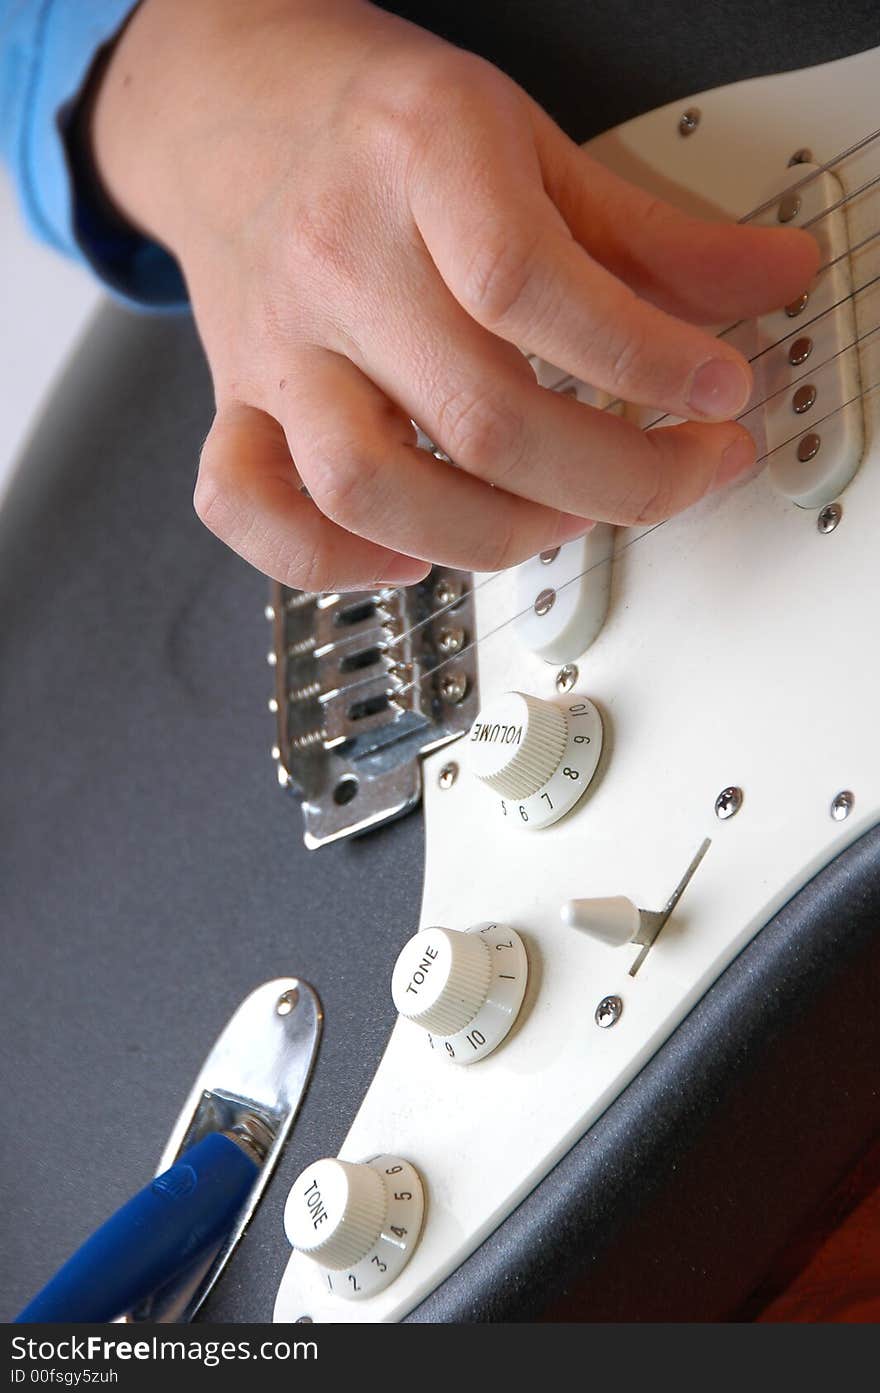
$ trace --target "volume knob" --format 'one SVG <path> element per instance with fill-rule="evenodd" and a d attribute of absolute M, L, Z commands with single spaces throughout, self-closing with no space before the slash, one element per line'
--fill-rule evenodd
<path fill-rule="evenodd" d="M 565 713 L 553 703 L 518 692 L 506 692 L 482 709 L 473 726 L 469 739 L 470 768 L 480 780 L 508 801 L 520 801 L 533 795 L 548 782 L 559 765 L 567 744 L 568 728 Z"/>
<path fill-rule="evenodd" d="M 511 825 L 541 828 L 553 823 L 571 809 L 585 791 L 596 771 L 602 748 L 602 720 L 594 703 L 574 692 L 558 703 L 515 691 L 501 694 L 481 709 L 464 743 L 464 757 L 473 775 L 500 797 L 500 811 Z"/>

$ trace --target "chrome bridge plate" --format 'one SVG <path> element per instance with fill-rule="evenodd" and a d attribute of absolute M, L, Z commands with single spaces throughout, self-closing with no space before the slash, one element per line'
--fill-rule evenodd
<path fill-rule="evenodd" d="M 420 756 L 465 732 L 476 715 L 478 700 L 471 577 L 466 573 L 435 568 L 423 582 L 405 589 L 319 594 L 295 591 L 273 582 L 266 614 L 272 625 L 272 647 L 267 658 L 276 675 L 270 710 L 276 715 L 277 735 L 273 751 L 280 785 L 301 800 L 305 845 L 311 849 L 369 829 L 414 808 L 421 795 Z"/>

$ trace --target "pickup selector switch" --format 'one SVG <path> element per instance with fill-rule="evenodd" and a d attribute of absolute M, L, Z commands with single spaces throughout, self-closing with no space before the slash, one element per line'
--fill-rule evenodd
<path fill-rule="evenodd" d="M 423 1187 L 414 1166 L 401 1158 L 384 1154 L 361 1164 L 330 1158 L 320 1159 L 304 1170 L 291 1187 L 284 1211 L 284 1228 L 292 1247 L 321 1270 L 324 1291 L 351 1300 L 371 1295 L 387 1286 L 405 1266 L 419 1237 L 424 1211 Z"/>
<path fill-rule="evenodd" d="M 527 982 L 528 968 L 525 948 L 518 934 L 507 925 L 491 922 L 477 925 L 466 932 L 435 926 L 424 929 L 407 942 L 399 956 L 392 973 L 392 996 L 399 1015 L 425 1031 L 430 1047 L 457 1063 L 468 1064 L 484 1057 L 505 1039 L 519 1011 Z"/>
<path fill-rule="evenodd" d="M 585 791 L 595 773 L 602 749 L 602 721 L 596 706 L 583 696 L 571 693 L 557 703 L 518 692 L 506 692 L 488 703 L 479 713 L 465 741 L 466 756 L 471 772 L 498 796 L 500 813 L 514 824 L 536 829 L 553 823 L 571 809 Z"/>

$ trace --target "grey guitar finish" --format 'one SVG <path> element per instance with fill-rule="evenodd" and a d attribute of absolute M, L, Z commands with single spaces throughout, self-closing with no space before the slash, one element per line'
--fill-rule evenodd
<path fill-rule="evenodd" d="M 7 1084 L 0 1190 L 4 1237 L 0 1316 L 9 1318 L 79 1242 L 148 1177 L 204 1054 L 237 1003 L 260 981 L 293 972 L 315 983 L 326 1006 L 326 1028 L 317 1073 L 280 1169 L 204 1315 L 211 1320 L 268 1320 L 286 1254 L 280 1216 L 289 1183 L 311 1157 L 335 1154 L 371 1078 L 393 1021 L 388 968 L 417 923 L 424 851 L 418 814 L 359 840 L 306 853 L 295 807 L 279 795 L 269 757 L 264 581 L 201 529 L 189 506 L 196 459 L 211 418 L 210 381 L 188 319 L 141 319 L 107 307 L 86 334 L 31 442 L 0 520 L 0 876 L 3 889 L 2 1048 Z M 877 998 L 880 838 L 872 833 L 808 888 L 748 949 L 623 1096 L 507 1223 L 411 1319 L 530 1319 L 550 1309 L 588 1319 L 704 1318 L 724 1315 L 751 1290 L 775 1250 L 876 1129 Z M 839 6 L 833 35 L 823 5 L 802 3 L 791 26 L 781 6 L 718 4 L 697 20 L 672 4 L 632 9 L 623 35 L 617 4 L 422 6 L 413 17 L 495 57 L 544 101 L 578 139 L 700 86 L 833 58 L 880 41 L 874 4 Z"/>

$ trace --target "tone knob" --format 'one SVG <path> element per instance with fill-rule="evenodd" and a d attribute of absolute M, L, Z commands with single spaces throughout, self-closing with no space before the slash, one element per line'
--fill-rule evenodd
<path fill-rule="evenodd" d="M 450 1036 L 465 1028 L 475 1018 L 486 999 L 491 977 L 490 950 L 479 936 L 441 927 L 431 927 L 416 935 L 400 953 L 392 975 L 392 996 L 398 1013 L 439 1036 Z"/>
<path fill-rule="evenodd" d="M 518 692 L 506 692 L 491 700 L 478 714 L 464 745 L 470 771 L 500 798 L 500 812 L 514 822 L 537 829 L 556 821 L 576 803 L 594 775 L 602 749 L 602 722 L 595 704 L 574 693 L 557 703 Z"/>
<path fill-rule="evenodd" d="M 285 1229 L 292 1246 L 314 1258 L 330 1270 L 342 1270 L 360 1261 L 375 1243 L 380 1235 L 386 1208 L 386 1192 L 380 1176 L 368 1166 L 328 1158 L 316 1162 L 302 1173 L 291 1189 L 285 1209 Z"/>
<path fill-rule="evenodd" d="M 391 985 L 393 1001 L 400 1015 L 426 1031 L 431 1047 L 458 1063 L 470 1063 L 485 1056 L 503 1040 L 513 1024 L 522 1002 L 528 971 L 526 952 L 520 936 L 507 925 L 493 922 L 476 925 L 466 932 L 435 926 L 419 932 L 404 946 L 395 965 Z"/>
<path fill-rule="evenodd" d="M 405 1265 L 419 1237 L 424 1209 L 423 1186 L 413 1165 L 399 1157 L 383 1155 L 366 1162 L 354 1163 L 333 1158 L 319 1159 L 301 1173 L 290 1190 L 284 1212 L 285 1233 L 296 1251 L 316 1264 L 324 1274 L 321 1289 L 349 1299 L 368 1295 L 387 1285 Z"/>

